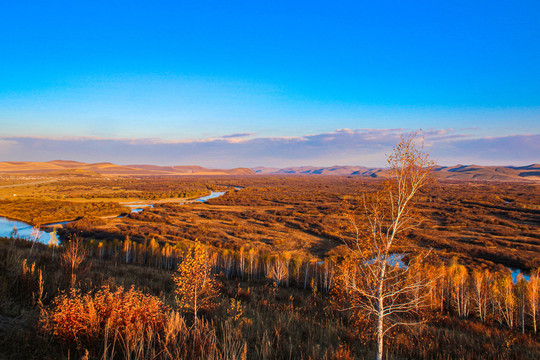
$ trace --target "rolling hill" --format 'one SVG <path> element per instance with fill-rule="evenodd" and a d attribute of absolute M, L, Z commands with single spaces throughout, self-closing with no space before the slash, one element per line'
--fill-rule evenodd
<path fill-rule="evenodd" d="M 212 169 L 194 165 L 176 166 L 141 165 L 117 165 L 109 162 L 91 163 L 63 160 L 53 160 L 55 161 L 41 162 L 9 161 L 0 162 L 0 174 L 11 174 L 15 175 L 36 174 L 65 175 L 92 176 L 102 175 L 111 176 L 174 176 L 209 175 L 310 175 L 358 176 L 362 177 L 383 178 L 389 175 L 388 169 L 382 168 L 372 168 L 360 166 L 336 166 L 324 167 L 306 166 L 279 168 L 258 167 L 254 168 Z M 438 166 L 434 168 L 435 177 L 442 180 L 491 181 L 540 181 L 540 164 L 533 164 L 525 166 L 488 166 L 470 165 Z"/>
<path fill-rule="evenodd" d="M 540 164 L 530 164 L 532 165 L 518 167 L 512 166 L 484 166 L 472 165 L 438 166 L 434 168 L 436 178 L 443 180 L 468 180 L 491 181 L 540 181 Z M 280 174 L 303 175 L 334 175 L 357 176 L 372 177 L 376 178 L 383 177 L 387 177 L 389 173 L 388 169 L 382 168 L 370 168 L 358 166 L 338 166 L 324 167 L 302 166 L 301 167 L 275 168 L 258 167 L 251 169 L 258 174 Z"/>
<path fill-rule="evenodd" d="M 530 164 L 532 165 L 518 167 L 510 166 L 489 166 L 467 165 L 458 165 L 450 167 L 445 167 L 443 166 L 435 168 L 438 177 L 452 180 L 497 180 L 501 181 L 524 180 L 540 180 L 540 164 Z"/>
<path fill-rule="evenodd" d="M 53 175 L 97 175 L 122 176 L 167 176 L 190 175 L 251 175 L 256 174 L 250 169 L 246 168 L 224 169 L 210 169 L 198 166 L 167 166 L 145 165 L 117 165 L 109 162 L 93 163 L 86 163 L 74 161 L 57 160 L 46 162 L 11 162 L 13 161 L 0 162 L 0 174 L 11 174 L 15 175 L 47 173 Z"/>

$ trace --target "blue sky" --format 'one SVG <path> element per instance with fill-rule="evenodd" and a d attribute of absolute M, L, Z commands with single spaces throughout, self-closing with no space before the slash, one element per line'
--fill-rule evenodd
<path fill-rule="evenodd" d="M 49 160 L 68 157 L 74 160 L 169 164 L 192 163 L 209 166 L 371 165 L 381 165 L 397 134 L 420 128 L 426 130 L 426 140 L 435 159 L 441 163 L 523 164 L 540 161 L 540 3 L 536 1 L 368 1 L 294 1 L 189 1 L 69 1 L 17 1 L 0 7 L 0 160 Z M 160 148 L 175 144 L 165 155 Z"/>

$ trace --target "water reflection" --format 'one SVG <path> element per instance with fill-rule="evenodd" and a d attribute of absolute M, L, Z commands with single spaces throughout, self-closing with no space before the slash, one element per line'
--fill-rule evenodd
<path fill-rule="evenodd" d="M 399 268 L 404 270 L 408 268 L 408 265 L 403 262 L 403 258 L 408 254 L 404 253 L 395 253 L 393 254 L 389 254 L 386 259 L 387 260 L 387 264 L 393 267 L 397 266 Z M 367 264 L 371 264 L 376 260 L 375 258 L 368 261 L 367 260 Z"/>
<path fill-rule="evenodd" d="M 2 217 L 0 217 L 0 236 L 5 237 L 17 237 L 40 242 L 41 243 L 47 244 L 51 243 L 51 239 L 53 239 L 53 243 L 58 243 L 58 238 L 55 231 L 49 233 L 39 229 L 31 225 L 27 224 L 23 222 L 12 220 Z"/>
<path fill-rule="evenodd" d="M 520 269 L 514 268 L 508 268 L 511 272 L 512 280 L 515 285 L 518 281 L 518 277 L 521 275 L 525 280 L 526 281 L 530 281 L 530 275 L 524 272 Z"/>

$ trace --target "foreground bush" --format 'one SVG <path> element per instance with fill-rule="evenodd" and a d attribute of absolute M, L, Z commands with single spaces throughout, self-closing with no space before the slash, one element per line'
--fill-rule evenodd
<path fill-rule="evenodd" d="M 168 308 L 158 298 L 143 293 L 132 288 L 128 292 L 121 288 L 114 292 L 110 291 L 109 287 L 104 287 L 92 295 L 88 294 L 81 294 L 79 290 L 72 289 L 68 292 L 60 295 L 54 300 L 50 310 L 44 310 L 41 317 L 41 325 L 43 330 L 54 334 L 61 342 L 82 344 L 91 343 L 105 331 L 111 336 L 118 335 L 125 337 L 137 337 L 147 331 L 161 331 L 165 326 Z"/>
<path fill-rule="evenodd" d="M 169 309 L 159 298 L 132 288 L 126 292 L 122 287 L 113 292 L 107 286 L 92 294 L 83 294 L 78 290 L 73 289 L 58 296 L 53 302 L 50 308 L 42 311 L 40 322 L 40 328 L 43 333 L 51 336 L 66 346 L 76 348 L 90 358 L 112 359 L 117 358 L 148 359 L 167 359 L 180 358 L 191 359 L 214 358 L 216 354 L 216 341 L 215 332 L 206 322 L 201 322 L 196 329 L 188 327 L 182 317 L 176 312 Z"/>

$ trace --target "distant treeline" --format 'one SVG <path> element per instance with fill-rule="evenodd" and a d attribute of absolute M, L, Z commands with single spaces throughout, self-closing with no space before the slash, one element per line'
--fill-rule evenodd
<path fill-rule="evenodd" d="M 53 222 L 71 220 L 88 215 L 99 216 L 117 215 L 130 210 L 128 208 L 114 202 L 88 202 L 84 203 L 55 200 L 27 199 L 19 199 L 17 200 L 6 200 L 0 201 L 0 215 L 15 220 L 21 221 L 35 225 L 41 225 Z"/>
<path fill-rule="evenodd" d="M 415 296 L 429 298 L 429 309 L 425 316 L 430 316 L 430 313 L 449 314 L 463 318 L 476 318 L 488 324 L 517 328 L 521 331 L 537 332 L 540 302 L 538 269 L 532 272 L 529 282 L 519 275 L 517 283 L 513 283 L 510 270 L 502 272 L 493 272 L 486 269 L 470 271 L 463 265 L 453 262 L 449 264 L 439 263 L 425 264 L 415 271 L 413 276 L 426 278 L 428 285 Z M 331 257 L 321 260 L 310 257 L 295 256 L 289 252 L 278 254 L 271 254 L 253 249 L 236 251 L 209 247 L 211 265 L 214 273 L 230 279 L 236 278 L 243 281 L 271 281 L 277 286 L 294 287 L 332 293 L 336 284 L 342 276 L 358 277 L 360 273 L 354 269 L 357 263 L 351 267 L 351 262 L 339 257 Z M 88 241 L 91 256 L 104 260 L 112 260 L 118 263 L 133 264 L 173 271 L 183 259 L 192 242 L 179 243 L 173 246 L 167 243 L 161 245 L 154 239 L 136 242 L 127 238 L 123 241 Z M 411 277 L 412 282 L 417 280 Z"/>
<path fill-rule="evenodd" d="M 138 191 L 116 191 L 113 193 L 87 193 L 73 194 L 65 196 L 63 195 L 56 195 L 57 199 L 64 198 L 72 198 L 97 199 L 101 198 L 120 199 L 128 199 L 132 198 L 144 200 L 156 200 L 172 198 L 194 198 L 209 195 L 212 191 L 204 189 L 198 189 L 194 190 L 189 190 L 181 191 L 177 190 L 165 191 L 146 191 L 142 192 Z"/>
<path fill-rule="evenodd" d="M 57 198 L 84 198 L 88 199 L 101 198 L 132 198 L 148 200 L 155 200 L 169 198 L 188 198 L 204 196 L 210 194 L 209 188 L 212 184 L 202 181 L 188 181 L 184 179 L 156 178 L 146 178 L 142 179 L 132 178 L 126 179 L 103 179 L 67 180 L 58 182 L 48 188 L 44 186 L 43 189 Z"/>

